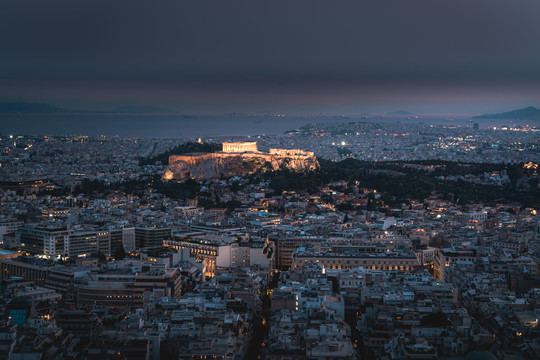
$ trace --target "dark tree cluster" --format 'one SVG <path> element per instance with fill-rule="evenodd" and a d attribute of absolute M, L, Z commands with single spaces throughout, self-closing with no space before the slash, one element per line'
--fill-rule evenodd
<path fill-rule="evenodd" d="M 156 181 L 154 185 L 154 190 L 170 198 L 175 199 L 184 199 L 191 198 L 198 194 L 200 190 L 200 184 L 196 181 L 192 179 L 188 179 L 187 181 L 181 183 L 173 182 Z"/>
<path fill-rule="evenodd" d="M 146 165 L 153 165 L 157 162 L 161 162 L 161 164 L 167 164 L 170 155 L 178 155 L 190 153 L 210 153 L 222 150 L 222 144 L 211 143 L 186 142 L 158 155 L 146 158 L 143 157 L 139 158 L 139 163 L 141 166 Z"/>
<path fill-rule="evenodd" d="M 358 182 L 358 186 L 374 189 L 383 194 L 382 199 L 386 204 L 391 205 L 407 204 L 412 199 L 422 200 L 434 193 L 439 194 L 445 199 L 461 205 L 479 202 L 489 204 L 518 202 L 527 207 L 540 207 L 540 191 L 537 186 L 516 187 L 518 180 L 524 176 L 528 175 L 521 164 L 466 164 L 454 162 L 438 161 L 413 162 L 420 165 L 436 165 L 435 170 L 429 171 L 407 167 L 404 162 L 367 162 L 354 159 L 347 159 L 340 162 L 335 162 L 319 159 L 321 166 L 318 170 L 307 173 L 285 170 L 263 174 L 259 175 L 271 179 L 270 188 L 279 193 L 286 191 L 306 191 L 310 193 L 318 193 L 318 187 L 334 181 L 343 180 L 354 183 Z M 478 174 L 506 170 L 511 183 L 503 186 L 478 184 L 461 180 L 456 181 L 440 180 L 440 176 Z M 536 185 L 535 178 L 526 183 Z M 346 210 L 348 205 L 341 206 Z"/>

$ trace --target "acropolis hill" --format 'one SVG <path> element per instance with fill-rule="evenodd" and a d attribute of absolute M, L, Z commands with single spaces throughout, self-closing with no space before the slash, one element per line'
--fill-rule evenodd
<path fill-rule="evenodd" d="M 163 180 L 176 180 L 183 181 L 191 178 L 197 180 L 215 178 L 223 176 L 249 175 L 261 169 L 277 170 L 285 168 L 301 171 L 307 171 L 317 169 L 319 164 L 313 152 L 308 152 L 296 149 L 272 149 L 267 153 L 257 150 L 257 142 L 223 142 L 223 152 L 207 153 L 196 153 L 181 155 L 173 155 L 169 157 L 169 164 L 162 176 Z"/>

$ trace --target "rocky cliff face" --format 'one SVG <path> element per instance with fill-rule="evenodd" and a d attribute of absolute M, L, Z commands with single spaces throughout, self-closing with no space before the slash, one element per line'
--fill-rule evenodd
<path fill-rule="evenodd" d="M 287 168 L 299 171 L 308 171 L 317 169 L 319 164 L 315 156 L 307 156 L 303 155 L 293 156 L 274 155 L 262 153 L 240 153 L 236 154 L 228 153 L 209 153 L 205 154 L 194 154 L 178 156 L 170 156 L 169 161 L 169 165 L 165 170 L 162 176 L 162 180 L 178 180 L 182 181 L 191 178 L 198 180 L 205 179 L 218 178 L 222 176 L 242 176 L 251 174 L 261 169 L 275 170 Z"/>

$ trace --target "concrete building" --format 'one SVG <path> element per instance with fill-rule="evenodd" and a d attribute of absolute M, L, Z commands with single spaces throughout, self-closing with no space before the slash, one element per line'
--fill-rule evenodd
<path fill-rule="evenodd" d="M 111 270 L 103 272 L 89 272 L 81 279 L 77 285 L 78 291 L 78 302 L 79 306 L 87 305 L 102 308 L 111 308 L 115 307 L 125 309 L 138 308 L 142 307 L 147 297 L 154 296 L 162 296 L 173 297 L 179 299 L 181 294 L 181 275 L 179 269 L 167 269 L 163 266 L 152 266 L 144 265 L 140 268 L 134 269 L 125 269 Z"/>
<path fill-rule="evenodd" d="M 273 267 L 273 251 L 267 246 L 265 241 L 257 241 L 256 239 L 246 240 L 242 240 L 238 237 L 232 236 L 207 234 L 194 236 L 177 235 L 173 238 L 164 240 L 164 246 L 175 250 L 184 249 L 189 249 L 192 257 L 196 258 L 196 262 L 204 262 L 203 274 L 208 277 L 214 277 L 218 268 L 225 268 L 249 266 L 256 265 L 265 269 L 269 269 Z"/>
<path fill-rule="evenodd" d="M 0 249 L 0 260 L 11 259 L 16 258 L 22 255 L 20 252 L 11 251 L 2 249 Z"/>
<path fill-rule="evenodd" d="M 136 240 L 135 229 L 133 226 L 128 228 L 118 228 L 99 230 L 97 235 L 98 237 L 98 248 L 101 253 L 107 256 L 114 256 L 118 251 L 122 250 L 126 252 L 132 252 L 136 250 Z M 139 237 L 144 237 L 141 233 Z"/>
<path fill-rule="evenodd" d="M 65 245 L 65 253 L 68 257 L 77 256 L 89 256 L 97 252 L 98 248 L 97 243 L 97 232 L 93 230 L 89 231 L 82 230 L 78 231 L 70 231 L 68 241 Z"/>
<path fill-rule="evenodd" d="M 40 255 L 44 255 L 50 257 L 54 257 L 67 254 L 70 232 L 66 227 L 57 225 L 28 225 L 21 228 L 21 237 L 20 235 L 21 248 L 33 254 Z"/>
<path fill-rule="evenodd" d="M 52 266 L 52 264 L 45 260 L 31 257 L 19 257 L 12 259 L 6 259 L 0 260 L 0 278 L 18 277 L 22 278 L 26 281 L 30 281 L 39 286 L 44 286 L 46 280 L 48 275 L 48 271 Z"/>
<path fill-rule="evenodd" d="M 163 246 L 163 240 L 166 238 L 170 238 L 172 234 L 172 229 L 169 227 L 164 228 L 152 227 L 135 227 L 135 245 L 137 249 L 149 247 L 158 247 Z"/>
<path fill-rule="evenodd" d="M 418 261 L 419 265 L 424 265 L 426 266 L 431 265 L 434 263 L 435 255 L 435 248 L 426 246 L 425 248 L 420 248 L 414 249 L 414 253 L 416 254 Z"/>
<path fill-rule="evenodd" d="M 440 280 L 443 280 L 447 277 L 446 270 L 448 268 L 452 265 L 458 262 L 475 262 L 476 258 L 476 251 L 473 249 L 465 249 L 445 248 L 440 250 L 439 250 L 435 258 L 435 262 L 434 266 L 435 272 L 435 277 Z"/>
<path fill-rule="evenodd" d="M 415 266 L 419 265 L 416 255 L 408 248 L 399 248 L 379 247 L 375 248 L 370 246 L 354 246 L 342 247 L 332 246 L 319 248 L 309 247 L 301 247 L 296 250 L 292 257 L 292 268 L 302 268 L 304 264 L 312 262 L 319 263 L 326 269 L 351 269 L 360 267 L 370 269 L 407 271 L 412 270 Z"/>
<path fill-rule="evenodd" d="M 3 218 L 5 219 L 0 219 L 0 244 L 4 244 L 4 235 L 7 234 L 11 234 L 16 232 L 19 228 L 23 226 L 23 221 L 20 221 L 13 218 Z"/>
<path fill-rule="evenodd" d="M 46 257 L 53 258 L 61 256 L 71 257 L 89 255 L 98 251 L 98 233 L 94 230 L 90 230 L 82 228 L 69 228 L 63 225 L 51 224 L 45 225 L 27 225 L 21 228 L 21 248 L 29 253 L 37 255 L 43 255 Z"/>
<path fill-rule="evenodd" d="M 276 267 L 280 269 L 290 269 L 292 265 L 292 256 L 298 247 L 307 246 L 311 244 L 318 244 L 323 241 L 323 237 L 317 237 L 313 236 L 307 237 L 297 237 L 280 236 L 276 237 L 270 237 L 270 240 L 274 241 L 276 250 Z"/>

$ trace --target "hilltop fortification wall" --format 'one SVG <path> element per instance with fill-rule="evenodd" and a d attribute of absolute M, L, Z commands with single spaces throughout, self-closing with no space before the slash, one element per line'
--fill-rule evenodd
<path fill-rule="evenodd" d="M 190 153 L 192 154 L 178 155 L 173 155 L 169 156 L 169 165 L 174 163 L 181 162 L 188 166 L 194 166 L 198 165 L 202 162 L 213 158 L 215 154 L 213 153 Z"/>
<path fill-rule="evenodd" d="M 178 180 L 182 181 L 191 178 L 198 180 L 238 175 L 243 176 L 251 174 L 259 170 L 277 170 L 283 168 L 287 168 L 299 171 L 308 171 L 317 169 L 320 165 L 313 153 L 299 150 L 291 150 L 271 149 L 275 151 L 268 153 L 256 152 L 234 153 L 229 153 L 223 152 L 199 154 L 174 155 L 169 157 L 169 165 L 165 170 L 162 177 L 165 180 Z"/>
<path fill-rule="evenodd" d="M 274 155 L 293 157 L 298 156 L 311 157 L 315 156 L 313 152 L 305 151 L 297 149 L 278 149 L 272 148 L 269 150 L 269 154 Z"/>

